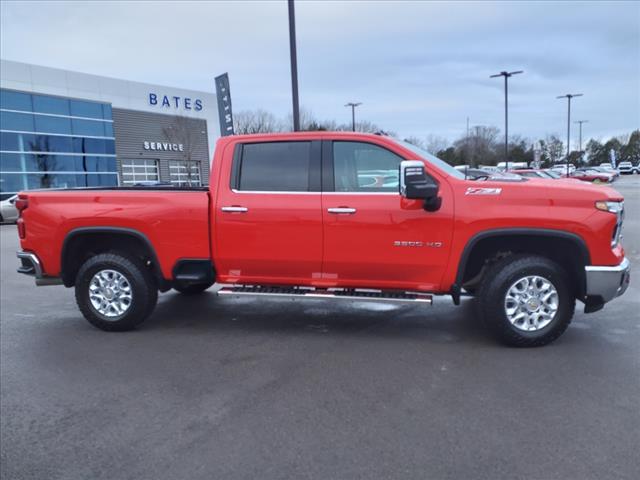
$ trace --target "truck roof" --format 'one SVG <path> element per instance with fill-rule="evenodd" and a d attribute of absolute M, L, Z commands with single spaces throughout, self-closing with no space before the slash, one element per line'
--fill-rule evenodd
<path fill-rule="evenodd" d="M 253 134 L 233 135 L 219 138 L 219 141 L 224 141 L 226 142 L 238 140 L 279 140 L 297 138 L 324 138 L 328 137 L 335 138 L 354 138 L 367 139 L 386 137 L 385 135 L 369 133 L 338 131 L 302 131 L 300 132 L 287 132 L 265 133 Z"/>

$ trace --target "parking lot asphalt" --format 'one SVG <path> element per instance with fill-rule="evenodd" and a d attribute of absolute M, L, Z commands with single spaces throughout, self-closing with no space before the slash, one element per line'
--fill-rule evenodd
<path fill-rule="evenodd" d="M 637 479 L 640 471 L 640 283 L 640 176 L 624 177 L 613 186 L 625 195 L 627 214 L 623 241 L 634 270 L 628 292 L 596 314 L 584 315 L 579 307 L 568 331 L 556 343 L 543 348 L 519 350 L 496 345 L 476 320 L 471 299 L 456 308 L 448 297 L 437 297 L 433 307 L 396 305 L 388 303 L 335 303 L 325 300 L 248 299 L 219 298 L 211 291 L 197 298 L 170 292 L 161 295 L 155 314 L 136 332 L 106 333 L 89 326 L 75 306 L 73 291 L 60 286 L 36 288 L 31 279 L 15 273 L 18 244 L 15 226 L 0 226 L 0 418 L 1 478 L 6 479 L 366 479 L 389 478 L 480 479 Z"/>

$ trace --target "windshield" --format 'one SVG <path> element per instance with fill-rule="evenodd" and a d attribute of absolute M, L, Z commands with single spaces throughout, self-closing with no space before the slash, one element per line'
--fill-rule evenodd
<path fill-rule="evenodd" d="M 553 171 L 548 170 L 544 172 L 552 178 L 557 179 L 563 178 L 559 174 Z"/>
<path fill-rule="evenodd" d="M 398 140 L 394 140 L 398 143 L 435 166 L 439 169 L 452 176 L 461 179 L 465 179 L 465 174 L 457 170 L 452 166 L 442 160 L 438 158 L 434 155 L 414 145 L 404 141 Z"/>

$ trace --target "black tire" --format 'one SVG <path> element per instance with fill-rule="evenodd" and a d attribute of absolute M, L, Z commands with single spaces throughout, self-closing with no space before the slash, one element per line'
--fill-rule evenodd
<path fill-rule="evenodd" d="M 105 331 L 123 331 L 132 330 L 143 322 L 153 310 L 157 302 L 158 292 L 156 281 L 152 273 L 138 260 L 126 257 L 116 253 L 104 253 L 90 258 L 81 266 L 76 277 L 75 286 L 76 301 L 80 310 L 85 318 L 94 326 Z M 89 292 L 90 284 L 95 274 L 103 270 L 113 270 L 124 276 L 128 282 L 131 292 L 131 300 L 129 306 L 122 314 L 115 316 L 108 316 L 98 311 L 91 302 Z"/>
<path fill-rule="evenodd" d="M 184 285 L 177 283 L 173 288 L 177 291 L 183 294 L 188 295 L 193 295 L 202 293 L 212 286 L 213 282 L 209 283 L 203 284 L 194 284 Z"/>
<path fill-rule="evenodd" d="M 506 257 L 493 264 L 487 271 L 476 298 L 478 302 L 479 311 L 487 327 L 499 341 L 507 345 L 517 347 L 536 347 L 545 345 L 557 339 L 568 327 L 572 319 L 575 308 L 575 297 L 569 286 L 568 276 L 564 269 L 550 259 L 540 256 L 519 254 Z M 505 304 L 506 295 L 510 288 L 520 279 L 527 276 L 538 276 L 550 281 L 557 291 L 557 310 L 550 323 L 538 330 L 532 331 L 525 331 L 512 324 L 508 319 Z"/>

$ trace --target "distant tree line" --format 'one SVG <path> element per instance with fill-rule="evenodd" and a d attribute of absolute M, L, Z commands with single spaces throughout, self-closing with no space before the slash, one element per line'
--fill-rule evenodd
<path fill-rule="evenodd" d="M 270 112 L 260 109 L 255 110 L 245 110 L 234 113 L 234 130 L 236 134 L 247 134 L 268 133 L 287 132 L 293 130 L 293 126 L 292 116 L 290 115 L 283 119 L 280 119 Z M 300 111 L 300 126 L 302 131 L 352 131 L 352 125 L 350 122 L 340 124 L 333 120 L 318 120 L 310 110 L 302 108 Z M 396 136 L 393 132 L 384 131 L 383 129 L 374 123 L 365 120 L 355 122 L 355 131 L 363 133 L 383 133 Z"/>
<path fill-rule="evenodd" d="M 412 136 L 403 140 L 425 149 L 452 165 L 494 165 L 504 160 L 504 139 L 499 128 L 492 126 L 477 125 L 470 128 L 468 133 L 452 142 L 443 137 L 430 135 L 423 138 Z M 583 151 L 574 150 L 569 153 L 569 161 L 575 164 L 596 165 L 611 162 L 611 151 L 613 151 L 617 162 L 630 161 L 635 164 L 640 161 L 640 130 L 636 130 L 629 134 L 614 137 L 604 142 L 593 139 L 587 140 Z M 566 146 L 558 135 L 550 134 L 541 139 L 535 140 L 518 135 L 510 136 L 508 144 L 509 162 L 539 162 L 541 167 L 549 167 L 556 163 L 566 161 Z M 279 119 L 268 111 L 258 109 L 241 111 L 234 114 L 234 129 L 237 134 L 271 133 L 291 131 L 293 122 L 291 115 L 284 119 Z M 300 123 L 302 131 L 352 131 L 351 123 L 338 123 L 333 120 L 317 120 L 310 110 L 302 108 L 300 114 Z M 356 131 L 366 133 L 381 133 L 396 137 L 395 132 L 387 130 L 376 124 L 365 120 L 356 122 Z"/>

